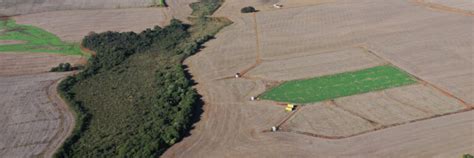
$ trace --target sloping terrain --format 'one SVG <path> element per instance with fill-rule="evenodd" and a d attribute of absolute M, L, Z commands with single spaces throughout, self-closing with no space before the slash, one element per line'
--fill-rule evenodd
<path fill-rule="evenodd" d="M 189 136 L 171 147 L 162 157 L 334 157 L 458 157 L 466 153 L 474 153 L 474 113 L 471 109 L 474 103 L 473 42 L 472 29 L 474 18 L 467 10 L 471 9 L 469 2 L 449 0 L 427 0 L 423 3 L 410 0 L 255 0 L 227 0 L 215 16 L 227 16 L 236 23 L 223 29 L 216 39 L 205 45 L 205 49 L 184 61 L 197 84 L 196 87 L 204 102 L 203 113 Z M 64 133 L 59 123 L 68 119 L 58 119 L 59 112 L 46 89 L 54 89 L 53 82 L 66 74 L 38 73 L 47 71 L 52 63 L 61 61 L 62 57 L 40 56 L 41 61 L 30 59 L 30 54 L 10 56 L 0 56 L 0 72 L 7 75 L 0 77 L 1 92 L 0 114 L 0 132 L 8 137 L 0 136 L 0 157 L 50 156 L 61 140 L 53 132 Z M 286 113 L 281 106 L 271 101 L 250 101 L 249 99 L 284 81 L 314 77 L 358 70 L 385 64 L 392 64 L 416 77 L 420 84 L 351 96 L 306 106 L 291 113 Z M 185 17 L 191 13 L 188 4 L 194 0 L 171 0 L 168 9 L 139 9 L 75 11 L 64 11 L 18 16 L 17 21 L 39 25 L 69 41 L 79 41 L 87 32 L 107 30 L 126 31 L 148 27 L 150 18 L 136 18 L 143 15 L 160 14 L 156 23 L 161 24 L 162 19 L 173 17 Z M 10 14 L 66 9 L 71 6 L 81 9 L 100 7 L 118 7 L 108 1 L 73 1 L 79 4 L 65 5 L 53 0 L 42 1 L 38 10 L 32 9 L 31 1 L 12 1 L 8 4 L 30 2 L 5 11 Z M 260 12 L 253 14 L 240 14 L 240 8 L 250 5 L 255 6 Z M 135 21 L 141 27 L 121 21 L 115 14 L 123 14 L 124 18 Z M 119 1 L 124 6 L 140 5 L 138 1 Z M 271 127 L 281 125 L 281 131 L 269 132 Z M 272 8 L 273 3 L 283 4 L 283 9 Z M 90 23 L 99 23 L 104 21 L 109 23 L 89 27 Z M 238 72 L 242 72 L 242 77 L 237 79 L 233 77 Z M 7 59 L 12 64 L 5 64 L 2 59 Z M 89 23 L 77 23 L 79 19 Z M 77 60 L 65 58 L 68 62 Z M 326 138 L 320 136 L 335 136 Z"/>
<path fill-rule="evenodd" d="M 138 33 L 148 28 L 152 28 L 156 25 L 164 26 L 168 23 L 171 17 L 168 17 L 167 12 L 165 8 L 132 8 L 128 9 L 93 10 L 72 10 L 48 12 L 16 16 L 15 19 L 17 23 L 37 26 L 55 34 L 63 40 L 73 42 L 80 42 L 84 36 L 91 32 L 120 31 L 134 31 Z"/>
<path fill-rule="evenodd" d="M 0 100 L 1 124 L 0 131 L 0 157 L 51 157 L 70 134 L 74 124 L 74 117 L 56 93 L 56 86 L 58 81 L 71 73 L 48 73 L 52 67 L 64 62 L 85 64 L 86 57 L 58 55 L 44 53 L 12 52 L 1 52 L 0 57 L 0 83 L 1 87 Z M 19 19 L 20 23 L 35 26 L 56 34 L 63 40 L 74 42 L 80 41 L 90 31 L 103 31 L 107 30 L 128 31 L 142 30 L 155 25 L 162 25 L 162 21 L 167 18 L 160 8 L 144 8 L 142 9 L 98 10 L 78 11 L 66 11 L 50 12 L 17 16 L 12 19 Z M 23 44 L 16 41 L 2 42 L 2 44 Z M 157 20 L 149 19 L 152 14 Z M 122 20 L 133 20 L 126 23 Z M 144 16 L 148 18 L 139 18 Z"/>
<path fill-rule="evenodd" d="M 5 53 L 0 53 L 0 76 L 11 76 L 31 74 L 45 73 L 49 71 L 52 67 L 56 66 L 60 63 L 78 63 L 82 64 L 86 61 L 86 57 L 71 56 L 61 55 L 42 53 L 16 53 L 9 52 Z"/>
<path fill-rule="evenodd" d="M 281 9 L 270 8 L 274 1 L 246 1 L 228 0 L 216 14 L 230 17 L 235 23 L 217 36 L 217 40 L 210 42 L 202 52 L 185 61 L 198 84 L 197 88 L 205 102 L 204 113 L 190 136 L 172 147 L 165 153 L 164 157 L 313 157 L 317 155 L 321 157 L 457 157 L 467 153 L 473 153 L 474 141 L 473 128 L 474 122 L 472 108 L 474 94 L 472 80 L 474 78 L 472 54 L 474 39 L 472 35 L 473 17 L 466 14 L 429 8 L 410 1 L 342 0 L 316 4 L 303 1 L 294 1 L 295 6 Z M 378 58 L 374 61 L 392 64 L 413 75 L 429 88 L 415 87 L 404 89 L 394 89 L 392 99 L 373 94 L 369 99 L 350 100 L 346 102 L 359 101 L 366 107 L 371 99 L 382 105 L 374 109 L 373 115 L 388 113 L 388 117 L 380 116 L 390 122 L 405 122 L 406 120 L 397 120 L 396 115 L 409 115 L 415 118 L 434 115 L 439 117 L 389 127 L 346 138 L 331 140 L 293 132 L 268 132 L 271 127 L 279 124 L 291 115 L 296 118 L 302 116 L 315 116 L 320 110 L 305 111 L 312 106 L 304 107 L 291 114 L 285 113 L 283 107 L 268 101 L 249 101 L 250 97 L 261 93 L 277 82 L 340 73 L 343 64 L 350 69 L 352 62 L 344 62 L 344 56 L 339 63 L 336 59 L 314 58 L 310 55 L 359 46 Z M 327 114 L 309 121 L 318 130 L 335 135 L 345 135 L 354 131 L 363 131 L 372 128 L 363 120 L 356 123 L 343 121 L 356 119 L 342 110 L 326 109 Z M 327 65 L 317 67 L 322 71 L 291 71 L 303 65 L 310 65 L 319 61 L 327 61 Z M 260 11 L 255 14 L 239 14 L 240 7 L 254 5 Z M 399 98 L 406 100 L 413 100 L 414 107 L 409 107 L 403 102 L 392 100 Z M 434 103 L 445 102 L 441 107 L 431 102 L 430 97 L 441 99 Z M 466 112 L 442 116 L 458 109 L 466 109 Z M 237 79 L 232 77 L 236 72 L 244 72 L 241 78 Z M 347 130 L 343 131 L 333 130 L 336 126 Z M 416 96 L 405 96 L 407 92 L 416 94 Z M 405 113 L 398 113 L 407 108 L 412 109 Z M 419 112 L 423 110 L 434 113 Z M 392 105 L 388 110 L 383 108 Z"/>
<path fill-rule="evenodd" d="M 0 3 L 0 15 L 8 16 L 24 14 L 28 14 L 42 12 L 50 11 L 67 10 L 73 10 L 96 9 L 115 9 L 122 8 L 145 7 L 149 7 L 157 3 L 155 0 L 99 0 L 101 1 L 93 0 L 2 0 Z"/>
<path fill-rule="evenodd" d="M 77 57 L 58 56 L 45 54 L 2 54 L 0 56 L 0 117 L 0 157 L 26 157 L 41 156 L 50 157 L 56 150 L 70 133 L 74 124 L 74 117 L 68 109 L 66 104 L 60 99 L 56 92 L 58 81 L 71 73 L 47 73 L 52 65 L 56 65 L 61 62 L 69 61 L 72 63 L 81 59 Z"/>

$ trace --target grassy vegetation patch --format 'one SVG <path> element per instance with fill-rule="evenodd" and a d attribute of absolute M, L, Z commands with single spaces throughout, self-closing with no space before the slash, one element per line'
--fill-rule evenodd
<path fill-rule="evenodd" d="M 190 4 L 190 6 L 193 10 L 191 15 L 199 17 L 202 16 L 209 16 L 213 14 L 224 2 L 224 0 L 201 0 L 201 1 L 193 3 Z"/>
<path fill-rule="evenodd" d="M 34 52 L 53 53 L 71 55 L 82 55 L 82 53 L 79 44 L 72 44 L 61 41 L 57 36 L 42 29 L 34 26 L 26 25 L 22 25 L 16 24 L 14 20 L 10 19 L 5 20 L 0 20 L 0 40 L 11 40 L 22 41 L 25 43 L 17 44 L 12 44 L 0 45 L 0 52 Z"/>
<path fill-rule="evenodd" d="M 169 147 L 180 140 L 187 132 L 193 122 L 192 118 L 199 114 L 199 96 L 193 87 L 193 83 L 186 71 L 182 61 L 198 51 L 201 45 L 212 38 L 220 30 L 232 22 L 220 18 L 202 17 L 192 21 L 191 25 L 185 24 L 174 18 L 167 27 L 162 28 L 157 26 L 139 33 L 129 32 L 115 32 L 93 33 L 85 37 L 83 41 L 83 46 L 96 52 L 89 60 L 88 64 L 82 72 L 75 76 L 68 77 L 58 87 L 60 94 L 65 98 L 75 111 L 77 115 L 77 124 L 72 135 L 54 157 L 158 157 Z"/>
<path fill-rule="evenodd" d="M 415 83 L 416 81 L 409 75 L 395 67 L 386 65 L 387 66 L 379 66 L 358 71 L 342 73 L 333 75 L 318 77 L 310 79 L 302 80 L 288 81 L 277 87 L 271 89 L 260 96 L 263 99 L 294 103 L 309 103 L 327 100 L 345 96 L 390 88 Z"/>

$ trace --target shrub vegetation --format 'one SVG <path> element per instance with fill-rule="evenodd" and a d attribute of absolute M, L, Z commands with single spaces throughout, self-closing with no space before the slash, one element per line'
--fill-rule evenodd
<path fill-rule="evenodd" d="M 77 67 L 70 66 L 72 65 L 69 63 L 61 63 L 56 67 L 51 68 L 50 72 L 63 72 L 76 70 L 79 68 Z"/>
<path fill-rule="evenodd" d="M 248 13 L 257 12 L 257 11 L 254 7 L 250 6 L 246 7 L 245 7 L 241 9 L 241 13 Z"/>
<path fill-rule="evenodd" d="M 173 19 L 168 26 L 162 28 L 157 26 L 139 33 L 127 32 L 115 32 L 91 33 L 83 39 L 83 46 L 96 52 L 96 55 L 91 57 L 84 71 L 75 76 L 68 77 L 58 87 L 60 93 L 69 103 L 76 112 L 77 124 L 72 135 L 55 156 L 60 157 L 156 157 L 160 155 L 169 147 L 181 139 L 188 131 L 192 123 L 191 119 L 196 109 L 195 103 L 199 100 L 198 95 L 192 87 L 192 82 L 186 73 L 182 61 L 199 50 L 201 44 L 212 38 L 219 30 L 232 23 L 230 21 L 219 18 L 204 17 L 193 21 L 192 25 L 183 24 L 180 20 Z"/>
<path fill-rule="evenodd" d="M 193 10 L 191 15 L 199 17 L 204 16 L 209 16 L 213 14 L 224 2 L 224 0 L 200 0 L 199 2 L 191 3 L 190 6 Z"/>

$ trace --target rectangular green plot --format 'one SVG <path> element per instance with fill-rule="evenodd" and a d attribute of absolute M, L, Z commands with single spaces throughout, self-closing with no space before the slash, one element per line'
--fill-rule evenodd
<path fill-rule="evenodd" d="M 353 95 L 373 91 L 379 90 L 411 84 L 416 82 L 410 75 L 392 66 L 387 65 L 383 66 L 379 66 L 362 70 L 331 75 L 302 80 L 287 81 L 281 85 L 271 89 L 260 96 L 262 99 L 293 103 L 310 103 L 333 99 L 335 98 Z"/>

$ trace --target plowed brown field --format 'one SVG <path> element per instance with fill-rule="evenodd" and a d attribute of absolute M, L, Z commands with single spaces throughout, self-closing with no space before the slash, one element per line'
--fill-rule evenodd
<path fill-rule="evenodd" d="M 474 75 L 472 54 L 474 39 L 472 35 L 473 17 L 460 13 L 429 8 L 410 1 L 340 0 L 320 2 L 294 1 L 294 5 L 277 9 L 270 8 L 272 4 L 279 1 L 246 1 L 228 0 L 215 16 L 228 16 L 236 23 L 225 29 L 198 54 L 185 61 L 193 77 L 198 83 L 197 88 L 205 101 L 204 112 L 191 135 L 172 147 L 165 153 L 164 157 L 458 157 L 465 153 L 474 153 L 474 120 L 472 108 L 474 92 L 472 79 Z M 294 113 L 285 113 L 282 106 L 270 101 L 249 101 L 249 97 L 260 94 L 273 85 L 283 81 L 337 73 L 382 64 L 392 64 L 419 78 L 419 84 L 341 98 L 331 102 L 317 103 L 300 108 Z M 261 11 L 255 14 L 239 14 L 240 7 L 248 5 L 256 6 Z M 241 79 L 230 77 L 237 72 L 246 72 Z M 282 124 L 279 132 L 269 132 L 270 128 Z"/>

